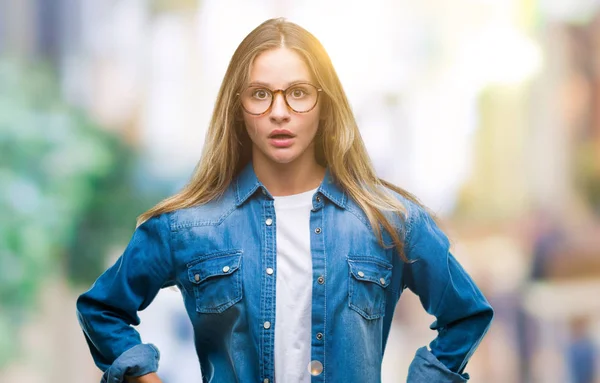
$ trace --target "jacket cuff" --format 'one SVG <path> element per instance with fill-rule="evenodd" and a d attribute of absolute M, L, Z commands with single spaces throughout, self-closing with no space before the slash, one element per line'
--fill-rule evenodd
<path fill-rule="evenodd" d="M 125 382 L 125 376 L 135 377 L 144 375 L 158 371 L 158 364 L 160 356 L 159 350 L 152 344 L 139 344 L 122 353 L 104 373 L 100 383 L 121 383 Z"/>
<path fill-rule="evenodd" d="M 462 383 L 467 382 L 470 377 L 468 373 L 458 374 L 450 370 L 435 357 L 426 347 L 423 347 L 418 349 L 414 358 L 409 367 L 407 383 L 428 383 L 432 382 L 441 383 Z"/>

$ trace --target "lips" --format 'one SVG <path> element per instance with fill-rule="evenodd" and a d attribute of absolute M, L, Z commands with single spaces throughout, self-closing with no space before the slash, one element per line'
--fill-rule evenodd
<path fill-rule="evenodd" d="M 270 133 L 269 138 L 278 139 L 287 139 L 295 137 L 295 135 L 290 132 L 290 131 L 281 129 L 283 130 L 275 130 Z"/>
<path fill-rule="evenodd" d="M 290 132 L 291 131 L 285 130 L 275 130 L 269 135 L 269 139 L 272 145 L 278 148 L 285 148 L 290 147 L 293 143 L 295 135 Z"/>

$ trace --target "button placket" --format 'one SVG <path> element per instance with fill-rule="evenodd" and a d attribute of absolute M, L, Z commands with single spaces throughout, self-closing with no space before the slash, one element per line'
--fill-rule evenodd
<path fill-rule="evenodd" d="M 276 261 L 276 218 L 274 208 L 274 201 L 270 198 L 266 198 L 262 200 L 263 215 L 261 217 L 264 224 L 262 228 L 263 234 L 262 270 L 265 272 L 260 276 L 262 289 L 261 296 L 261 308 L 262 328 L 260 336 L 261 340 L 261 354 L 262 360 L 260 366 L 262 379 L 258 381 L 265 383 L 273 381 L 274 361 L 274 341 L 275 283 L 276 281 L 274 277 Z"/>
<path fill-rule="evenodd" d="M 328 267 L 328 259 L 326 255 L 326 239 L 324 234 L 326 213 L 324 209 L 324 199 L 322 194 L 316 194 L 313 200 L 313 208 L 310 216 L 311 254 L 313 262 L 313 283 L 315 283 L 313 291 L 312 302 L 311 339 L 311 353 L 312 359 L 307 366 L 308 372 L 313 376 L 322 375 L 323 369 L 323 365 L 321 361 L 325 359 L 325 342 L 324 335 L 326 331 L 325 319 L 326 315 L 325 313 L 328 289 L 325 284 Z"/>

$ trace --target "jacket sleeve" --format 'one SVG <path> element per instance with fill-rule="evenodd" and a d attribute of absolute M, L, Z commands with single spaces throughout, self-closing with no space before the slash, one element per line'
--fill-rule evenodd
<path fill-rule="evenodd" d="M 137 313 L 147 307 L 155 297 L 161 288 L 174 285 L 175 282 L 170 244 L 170 228 L 167 216 L 163 214 L 150 219 L 137 228 L 123 253 L 116 262 L 101 275 L 88 291 L 79 296 L 76 306 L 78 319 L 95 363 L 103 372 L 102 383 L 116 383 L 124 382 L 126 376 L 139 376 L 158 371 L 159 350 L 153 344 L 142 344 L 139 333 L 131 326 L 141 323 Z"/>
<path fill-rule="evenodd" d="M 464 370 L 470 358 L 489 329 L 493 316 L 493 309 L 471 278 L 450 252 L 450 244 L 447 237 L 440 229 L 430 215 L 422 209 L 412 206 L 406 225 L 406 256 L 416 262 L 404 265 L 404 284 L 418 296 L 424 309 L 436 318 L 429 328 L 437 331 L 437 337 L 426 347 L 419 348 L 409 368 L 408 383 L 433 382 L 466 382 L 470 377 Z"/>

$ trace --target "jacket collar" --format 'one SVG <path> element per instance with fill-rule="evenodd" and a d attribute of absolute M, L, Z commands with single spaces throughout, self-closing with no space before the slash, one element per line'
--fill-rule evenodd
<path fill-rule="evenodd" d="M 261 189 L 268 193 L 262 184 L 258 179 L 255 173 L 251 162 L 249 162 L 235 179 L 234 186 L 236 206 L 240 206 L 259 189 Z M 332 202 L 342 208 L 346 207 L 347 200 L 346 193 L 344 192 L 331 173 L 329 168 L 327 168 L 324 178 L 318 189 L 319 192 Z"/>

